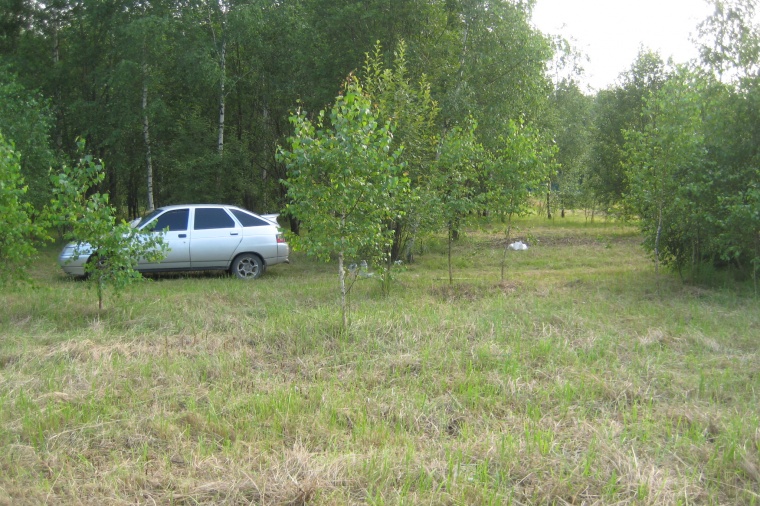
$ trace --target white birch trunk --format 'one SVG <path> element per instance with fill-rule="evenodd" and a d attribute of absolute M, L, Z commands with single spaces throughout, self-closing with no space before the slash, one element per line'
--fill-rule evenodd
<path fill-rule="evenodd" d="M 655 273 L 657 292 L 659 296 L 661 293 L 661 284 L 659 272 L 660 260 L 660 243 L 662 231 L 663 218 L 663 214 L 662 210 L 663 204 L 658 202 L 658 219 L 657 226 L 654 249 L 655 257 Z"/>
<path fill-rule="evenodd" d="M 347 299 L 344 263 L 344 256 L 343 251 L 340 251 L 338 255 L 338 260 L 339 278 L 341 293 L 341 303 L 342 325 L 342 329 L 345 333 L 348 327 Z"/>
<path fill-rule="evenodd" d="M 220 53 L 220 84 L 219 107 L 218 134 L 218 153 L 220 157 L 223 156 L 224 146 L 225 109 L 225 90 L 226 68 L 226 35 L 223 31 L 227 28 L 223 24 L 222 31 L 222 39 Z M 224 24 L 226 24 L 226 20 L 225 18 Z"/>
<path fill-rule="evenodd" d="M 143 78 L 142 101 L 143 123 L 143 133 L 146 155 L 147 189 L 147 208 L 148 212 L 154 210 L 153 181 L 153 172 L 150 137 L 149 130 L 149 121 L 147 108 L 148 106 L 148 67 L 146 63 L 143 63 Z"/>
<path fill-rule="evenodd" d="M 61 126 L 62 122 L 62 102 L 60 81 L 56 79 L 55 90 L 55 113 L 58 124 L 58 128 L 56 128 L 56 145 L 59 149 L 63 146 L 62 130 Z M 54 23 L 52 35 L 52 40 L 53 44 L 52 51 L 53 67 L 57 68 L 60 61 L 60 44 L 58 31 L 59 25 L 56 19 Z"/>

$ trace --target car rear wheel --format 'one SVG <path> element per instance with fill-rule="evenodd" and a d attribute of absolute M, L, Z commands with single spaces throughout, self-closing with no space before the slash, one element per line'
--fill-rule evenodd
<path fill-rule="evenodd" d="M 106 268 L 106 259 L 95 252 L 90 255 L 86 262 L 87 265 L 94 265 L 94 268 L 85 267 L 85 272 L 82 278 L 89 279 L 91 275 L 95 273 L 99 273 Z"/>
<path fill-rule="evenodd" d="M 263 271 L 263 261 L 257 255 L 248 253 L 246 254 L 242 254 L 235 258 L 231 267 L 231 273 L 241 279 L 255 279 L 260 277 Z"/>

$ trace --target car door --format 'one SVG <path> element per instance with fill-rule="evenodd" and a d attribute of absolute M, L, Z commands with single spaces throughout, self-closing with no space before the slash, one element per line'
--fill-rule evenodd
<path fill-rule="evenodd" d="M 188 229 L 189 219 L 189 208 L 179 208 L 165 211 L 141 228 L 148 230 L 153 234 L 161 234 L 169 248 L 168 252 L 165 258 L 159 262 L 150 262 L 140 261 L 139 270 L 162 270 L 185 269 L 190 268 L 190 242 Z"/>
<path fill-rule="evenodd" d="M 192 227 L 192 237 L 190 247 L 190 260 L 192 269 L 215 268 L 227 268 L 242 238 L 242 229 L 224 208 L 212 207 L 199 207 L 194 209 L 194 217 Z"/>

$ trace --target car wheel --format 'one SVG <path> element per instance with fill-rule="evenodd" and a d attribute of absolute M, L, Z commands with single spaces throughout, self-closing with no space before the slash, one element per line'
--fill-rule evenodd
<path fill-rule="evenodd" d="M 242 254 L 235 258 L 231 267 L 231 273 L 241 279 L 255 279 L 260 277 L 263 271 L 263 262 L 256 254 Z"/>
<path fill-rule="evenodd" d="M 106 268 L 106 263 L 104 258 L 96 252 L 91 254 L 89 258 L 87 259 L 86 264 L 95 264 L 94 272 L 92 269 L 88 273 L 88 269 L 85 269 L 85 273 L 83 277 L 87 279 L 95 272 L 101 271 Z"/>

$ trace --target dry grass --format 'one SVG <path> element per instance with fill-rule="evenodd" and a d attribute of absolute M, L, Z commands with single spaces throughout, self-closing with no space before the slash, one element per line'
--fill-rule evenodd
<path fill-rule="evenodd" d="M 510 255 L 506 280 L 499 279 L 501 247 L 497 232 L 472 232 L 457 245 L 454 286 L 449 288 L 442 245 L 430 238 L 417 262 L 399 271 L 391 298 L 382 298 L 374 280 L 361 281 L 354 287 L 351 331 L 339 332 L 334 265 L 322 266 L 296 255 L 294 264 L 271 269 L 254 284 L 217 276 L 159 277 L 108 300 L 107 309 L 99 315 L 94 295 L 84 283 L 68 281 L 52 266 L 53 250 L 40 259 L 34 286 L 0 294 L 0 448 L 0 504 L 644 504 L 757 504 L 760 499 L 760 357 L 760 305 L 741 286 L 722 287 L 720 279 L 699 287 L 666 277 L 658 293 L 652 269 L 631 229 L 607 224 L 561 226 L 528 220 L 519 230 L 532 249 Z"/>

